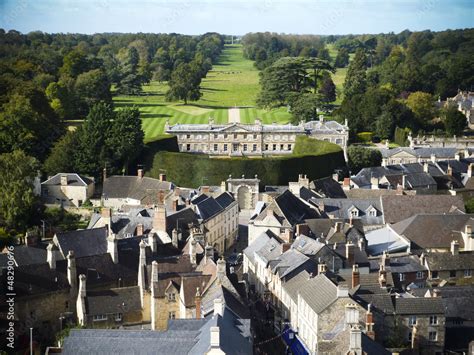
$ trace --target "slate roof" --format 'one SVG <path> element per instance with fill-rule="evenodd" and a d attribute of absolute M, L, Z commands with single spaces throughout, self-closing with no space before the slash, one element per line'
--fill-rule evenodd
<path fill-rule="evenodd" d="M 299 294 L 313 311 L 318 314 L 325 310 L 325 309 L 337 299 L 337 287 L 327 276 L 322 274 L 318 274 L 318 275 L 308 280 L 307 281 L 300 290 Z"/>
<path fill-rule="evenodd" d="M 383 158 L 388 158 L 401 152 L 404 152 L 416 157 L 422 157 L 420 158 L 430 159 L 432 154 L 436 155 L 437 159 L 449 158 L 453 158 L 457 151 L 457 148 L 442 148 L 434 147 L 430 148 L 420 147 L 411 148 L 407 147 L 396 147 L 398 148 L 386 149 L 380 149 Z"/>
<path fill-rule="evenodd" d="M 446 248 L 449 249 L 451 241 L 458 240 L 462 249 L 464 244 L 460 231 L 463 230 L 466 224 L 474 225 L 474 215 L 464 214 L 418 214 L 390 226 L 398 235 L 402 235 L 413 243 L 412 249 Z"/>
<path fill-rule="evenodd" d="M 445 315 L 445 308 L 443 302 L 441 298 L 425 297 L 397 297 L 399 298 L 394 298 L 395 312 L 400 315 L 420 315 L 441 314 Z"/>
<path fill-rule="evenodd" d="M 235 129 L 245 132 L 285 132 L 304 133 L 306 128 L 298 125 L 286 124 L 274 124 L 269 125 L 261 124 L 251 124 L 231 123 L 226 124 L 177 124 L 169 126 L 166 132 L 171 134 L 184 132 L 203 133 L 233 133 Z"/>
<path fill-rule="evenodd" d="M 299 291 L 303 286 L 310 278 L 310 274 L 305 270 L 302 271 L 291 278 L 282 283 L 282 287 L 293 301 L 293 302 L 297 303 L 298 293 Z"/>
<path fill-rule="evenodd" d="M 452 212 L 453 206 L 463 212 L 465 211 L 464 203 L 461 196 L 437 195 L 416 195 L 412 196 L 406 195 L 397 195 L 395 196 L 380 196 L 381 204 L 383 211 L 385 223 L 395 223 L 418 214 L 425 213 L 455 213 L 457 212 Z"/>
<path fill-rule="evenodd" d="M 254 255 L 255 252 L 260 250 L 270 239 L 270 238 L 266 233 L 262 233 L 249 245 L 242 251 L 249 260 L 251 264 L 255 264 L 255 260 Z"/>
<path fill-rule="evenodd" d="M 474 270 L 474 252 L 461 252 L 457 255 L 454 255 L 450 252 L 445 252 L 443 253 L 432 253 L 426 254 L 426 261 L 430 270 L 465 270 L 467 269 Z"/>
<path fill-rule="evenodd" d="M 330 198 L 345 198 L 347 197 L 341 185 L 331 177 L 324 178 L 318 179 L 311 182 L 310 187 L 323 197 Z M 300 193 L 301 196 L 301 190 Z"/>
<path fill-rule="evenodd" d="M 444 305 L 447 318 L 474 321 L 474 307 L 472 307 L 474 296 L 474 285 L 460 285 L 456 286 L 446 286 L 437 288 Z"/>
<path fill-rule="evenodd" d="M 295 239 L 292 245 L 292 249 L 296 250 L 305 255 L 316 255 L 320 250 L 326 246 L 324 243 L 303 235 L 301 235 L 296 238 Z"/>
<path fill-rule="evenodd" d="M 360 219 L 364 225 L 372 225 L 383 224 L 382 210 L 379 199 L 311 199 L 310 202 L 316 206 L 320 206 L 324 203 L 324 213 L 334 217 L 332 218 L 350 219 L 350 210 L 354 207 L 358 209 L 359 213 L 359 217 L 353 217 L 354 220 Z M 370 207 L 376 208 L 377 212 L 377 216 L 370 216 L 367 212 Z"/>
<path fill-rule="evenodd" d="M 76 173 L 58 173 L 47 180 L 41 183 L 41 185 L 61 185 L 61 176 L 67 176 L 68 187 L 69 186 L 87 186 L 94 183 L 95 182 L 91 179 L 82 175 L 80 175 Z"/>
<path fill-rule="evenodd" d="M 404 256 L 390 256 L 390 266 L 386 268 L 393 273 L 409 273 L 421 271 L 427 271 L 427 268 L 421 264 L 419 257 L 415 255 L 408 255 Z"/>
<path fill-rule="evenodd" d="M 140 201 L 149 195 L 156 195 L 159 190 L 170 190 L 174 187 L 172 183 L 167 181 L 160 181 L 160 180 L 148 177 L 128 176 L 121 176 L 117 175 L 115 176 L 111 176 L 105 179 L 103 186 L 103 195 L 107 198 L 132 198 Z"/>
<path fill-rule="evenodd" d="M 47 258 L 47 253 L 46 249 L 46 245 L 41 244 L 37 246 L 31 246 L 21 245 L 15 246 L 14 253 L 15 264 L 18 266 L 27 265 L 38 264 L 46 262 Z M 7 254 L 0 254 L 1 258 L 0 259 L 0 268 L 6 266 L 7 260 Z"/>
<path fill-rule="evenodd" d="M 257 250 L 255 250 L 255 254 L 259 256 L 263 261 L 267 263 L 273 260 L 276 260 L 281 253 L 281 248 L 280 244 L 276 239 L 272 238 L 270 238 Z"/>
<path fill-rule="evenodd" d="M 197 213 L 203 221 L 206 221 L 218 214 L 221 213 L 224 209 L 213 197 L 209 197 L 197 203 L 196 204 L 196 211 Z"/>
<path fill-rule="evenodd" d="M 235 201 L 232 195 L 228 192 L 223 192 L 223 193 L 216 197 L 215 199 L 216 201 L 221 207 L 226 208 L 231 205 Z"/>
<path fill-rule="evenodd" d="M 279 277 L 283 278 L 290 275 L 291 273 L 304 264 L 308 262 L 313 263 L 308 257 L 299 251 L 291 248 L 279 256 L 276 264 L 272 265 L 271 270 L 274 274 L 278 273 Z M 314 265 L 312 268 L 315 269 Z"/>
<path fill-rule="evenodd" d="M 343 318 L 338 326 L 337 332 L 331 340 L 327 341 L 321 341 L 318 345 L 318 350 L 321 354 L 325 355 L 334 354 L 348 354 L 350 346 L 350 327 L 344 327 L 343 323 L 344 319 Z M 380 344 L 373 340 L 364 333 L 362 331 L 361 336 L 361 343 L 363 354 L 372 355 L 391 355 L 392 353 L 385 348 Z"/>
<path fill-rule="evenodd" d="M 107 253 L 107 241 L 108 231 L 106 227 L 89 229 L 58 233 L 55 235 L 53 240 L 60 250 L 64 258 L 70 250 L 74 251 L 76 258 Z"/>
<path fill-rule="evenodd" d="M 366 306 L 370 303 L 374 309 L 387 314 L 392 314 L 394 310 L 392 299 L 388 290 L 393 286 L 393 281 L 392 274 L 388 271 L 386 275 L 387 288 L 382 288 L 378 280 L 379 276 L 378 272 L 373 273 L 365 274 L 360 274 L 360 284 L 350 290 L 350 294 L 355 300 L 359 301 Z M 349 283 L 352 275 L 352 274 L 346 276 Z"/>
<path fill-rule="evenodd" d="M 141 310 L 140 290 L 138 286 L 132 286 L 130 287 L 126 287 L 97 291 L 88 291 L 86 298 L 86 310 L 87 315 L 92 315 L 116 313 L 126 313 Z"/>

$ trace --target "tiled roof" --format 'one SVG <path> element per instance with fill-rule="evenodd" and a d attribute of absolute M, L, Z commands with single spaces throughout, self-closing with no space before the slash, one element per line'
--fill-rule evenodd
<path fill-rule="evenodd" d="M 59 173 L 45 181 L 40 184 L 45 185 L 61 185 L 61 177 L 63 176 L 67 176 L 67 180 L 68 186 L 87 186 L 93 183 L 93 180 L 87 177 L 74 173 Z"/>
<path fill-rule="evenodd" d="M 173 187 L 173 183 L 166 181 L 160 181 L 160 180 L 148 177 L 128 176 L 111 176 L 104 180 L 103 189 L 103 195 L 107 198 L 132 198 L 140 201 L 149 195 L 157 195 L 158 191 L 163 190 L 171 190 Z"/>
<path fill-rule="evenodd" d="M 103 254 L 107 252 L 107 241 L 108 231 L 106 227 L 100 228 L 79 230 L 61 233 L 58 233 L 53 237 L 64 258 L 70 250 L 74 251 L 76 258 L 87 256 Z"/>
<path fill-rule="evenodd" d="M 450 252 L 442 252 L 440 253 L 430 253 L 426 255 L 426 261 L 430 270 L 464 270 L 468 269 L 473 270 L 474 268 L 474 252 L 461 252 L 455 256 Z"/>
<path fill-rule="evenodd" d="M 430 298 L 422 297 L 417 298 L 415 297 L 400 297 L 394 299 L 395 308 L 395 312 L 400 315 L 420 315 L 441 314 L 445 315 L 445 308 L 443 302 L 441 298 L 437 298 L 429 297 Z"/>
<path fill-rule="evenodd" d="M 223 192 L 223 193 L 216 197 L 215 199 L 218 204 L 224 208 L 226 208 L 231 205 L 235 201 L 232 195 L 228 192 Z"/>
<path fill-rule="evenodd" d="M 359 216 L 357 217 L 353 217 L 354 220 L 360 219 L 364 225 L 370 225 L 383 224 L 382 210 L 379 199 L 311 199 L 310 201 L 316 206 L 324 205 L 324 213 L 332 216 L 335 218 L 350 219 L 351 215 L 350 212 L 354 207 L 358 210 Z M 370 207 L 376 208 L 377 216 L 370 216 L 367 212 Z"/>
<path fill-rule="evenodd" d="M 318 274 L 317 276 L 309 279 L 300 289 L 299 294 L 313 311 L 318 314 L 325 310 L 325 309 L 337 299 L 337 287 L 332 281 L 322 274 Z"/>
<path fill-rule="evenodd" d="M 331 198 L 345 198 L 347 197 L 342 188 L 340 184 L 331 177 L 327 177 L 312 181 L 311 188 L 318 192 L 322 197 Z M 301 191 L 300 194 L 301 196 Z"/>
<path fill-rule="evenodd" d="M 249 260 L 251 264 L 255 264 L 254 255 L 255 252 L 260 250 L 270 239 L 270 238 L 266 233 L 262 233 L 248 246 L 242 251 Z"/>
<path fill-rule="evenodd" d="M 87 292 L 86 303 L 87 314 L 92 315 L 116 313 L 128 313 L 128 312 L 141 310 L 140 290 L 138 286 L 132 286 L 130 287 L 116 288 L 108 290 L 92 291 Z"/>

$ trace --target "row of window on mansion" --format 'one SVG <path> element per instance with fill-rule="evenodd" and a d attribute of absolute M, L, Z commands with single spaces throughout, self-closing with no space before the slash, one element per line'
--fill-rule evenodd
<path fill-rule="evenodd" d="M 211 151 L 219 152 L 221 151 L 225 152 L 229 152 L 232 147 L 232 151 L 255 152 L 259 151 L 257 144 L 245 144 L 233 143 L 232 145 L 224 143 L 225 144 L 210 144 Z M 264 144 L 264 151 L 291 151 L 293 148 L 293 144 Z M 199 144 L 181 144 L 181 151 L 208 151 L 208 144 Z"/>
<path fill-rule="evenodd" d="M 221 134 L 213 133 L 215 134 L 182 134 L 178 137 L 183 140 L 188 139 L 194 139 L 198 140 L 207 139 L 219 139 L 240 140 L 238 141 L 247 140 L 251 141 L 254 140 L 260 140 L 261 136 L 257 134 L 245 134 L 240 133 L 228 134 L 227 133 Z M 269 134 L 267 135 L 263 135 L 263 139 L 274 140 L 293 141 L 297 138 L 295 134 Z"/>

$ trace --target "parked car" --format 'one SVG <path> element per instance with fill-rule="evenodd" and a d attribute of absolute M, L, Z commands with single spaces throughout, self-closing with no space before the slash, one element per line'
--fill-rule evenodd
<path fill-rule="evenodd" d="M 241 264 L 243 259 L 242 253 L 232 253 L 227 259 L 227 263 L 232 266 L 236 266 Z"/>

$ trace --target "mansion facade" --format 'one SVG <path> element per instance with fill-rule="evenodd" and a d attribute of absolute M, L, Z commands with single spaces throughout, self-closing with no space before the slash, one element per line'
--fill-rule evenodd
<path fill-rule="evenodd" d="M 215 124 L 211 118 L 208 124 L 178 124 L 170 126 L 166 124 L 165 129 L 166 133 L 176 135 L 180 152 L 199 153 L 217 156 L 248 156 L 279 155 L 292 154 L 298 135 L 305 135 L 320 140 L 328 141 L 340 145 L 346 153 L 349 136 L 347 122 L 343 125 L 335 121 L 326 121 L 322 119 L 318 121 L 302 122 L 298 125 L 288 124 L 262 124 L 260 120 L 256 119 L 254 124 L 243 124 L 237 123 Z"/>

